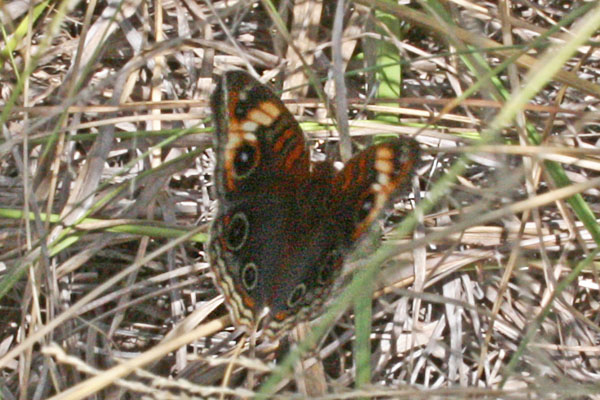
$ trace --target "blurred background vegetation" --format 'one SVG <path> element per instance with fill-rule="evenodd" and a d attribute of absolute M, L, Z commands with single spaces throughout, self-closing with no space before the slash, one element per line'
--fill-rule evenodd
<path fill-rule="evenodd" d="M 158 398 L 250 398 L 257 393 L 284 398 L 407 398 L 600 399 L 599 191 L 600 7 L 599 2 L 547 0 L 260 1 L 160 0 L 20 1 L 0 2 L 0 128 L 0 399 Z M 215 202 L 212 190 L 212 123 L 207 101 L 219 74 L 230 68 L 243 68 L 273 85 L 304 128 L 315 158 L 340 160 L 384 135 L 410 135 L 420 143 L 424 155 L 417 176 L 381 225 L 380 235 L 367 242 L 353 257 L 325 315 L 275 344 L 259 343 L 255 348 L 231 326 L 211 278 L 203 247 Z"/>

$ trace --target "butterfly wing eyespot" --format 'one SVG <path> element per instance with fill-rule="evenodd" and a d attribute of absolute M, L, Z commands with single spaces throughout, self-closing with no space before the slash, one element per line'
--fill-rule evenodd
<path fill-rule="evenodd" d="M 235 155 L 233 158 L 233 170 L 235 177 L 239 179 L 244 178 L 248 176 L 254 171 L 258 164 L 259 158 L 259 152 L 256 146 L 249 143 L 245 143 L 235 149 Z"/>
<path fill-rule="evenodd" d="M 247 216 L 242 212 L 236 212 L 226 224 L 224 236 L 225 242 L 230 251 L 235 251 L 240 250 L 246 242 L 249 234 L 250 228 L 249 222 Z"/>
<path fill-rule="evenodd" d="M 354 220 L 356 224 L 358 224 L 365 220 L 369 215 L 375 206 L 375 193 L 369 192 L 362 200 L 356 212 L 355 211 L 355 216 Z"/>
<path fill-rule="evenodd" d="M 241 280 L 244 286 L 247 291 L 251 291 L 256 288 L 258 281 L 258 269 L 255 263 L 247 263 L 243 268 L 241 272 Z"/>
<path fill-rule="evenodd" d="M 403 138 L 389 141 L 374 145 L 354 156 L 333 179 L 333 197 L 336 218 L 341 221 L 345 246 L 350 247 L 356 243 L 369 229 L 392 199 L 394 194 L 406 187 L 414 171 L 419 155 L 419 148 L 416 142 L 412 139 Z"/>
<path fill-rule="evenodd" d="M 306 293 L 307 288 L 305 284 L 303 283 L 299 283 L 301 284 L 296 285 L 292 291 L 289 295 L 287 301 L 287 306 L 290 308 L 294 308 L 303 298 Z"/>

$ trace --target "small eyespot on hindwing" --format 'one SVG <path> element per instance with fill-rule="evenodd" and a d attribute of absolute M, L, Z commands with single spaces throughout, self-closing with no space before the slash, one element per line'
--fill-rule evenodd
<path fill-rule="evenodd" d="M 258 269 L 255 263 L 247 263 L 243 268 L 241 272 L 241 280 L 246 290 L 251 291 L 256 287 L 258 280 Z"/>
<path fill-rule="evenodd" d="M 224 236 L 226 244 L 230 250 L 234 251 L 239 250 L 243 247 L 248 237 L 249 233 L 249 223 L 245 213 L 239 212 L 234 214 L 228 224 L 225 228 L 225 232 Z"/>
<path fill-rule="evenodd" d="M 296 286 L 292 291 L 289 296 L 287 301 L 287 305 L 290 309 L 294 307 L 301 301 L 304 296 L 306 292 L 306 284 L 302 283 Z"/>

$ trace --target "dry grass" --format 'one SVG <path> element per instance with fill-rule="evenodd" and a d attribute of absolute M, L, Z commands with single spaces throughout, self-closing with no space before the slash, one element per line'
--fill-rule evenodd
<path fill-rule="evenodd" d="M 348 2 L 335 19 L 337 2 L 282 2 L 271 9 L 268 2 L 220 1 L 21 3 L 0 3 L 2 28 L 2 104 L 0 150 L 0 399 L 150 398 L 251 397 L 257 392 L 284 398 L 409 398 L 600 399 L 600 281 L 598 274 L 600 179 L 598 3 L 579 1 L 403 1 L 401 6 L 378 0 Z M 318 150 L 347 157 L 354 144 L 368 144 L 374 134 L 389 133 L 415 136 L 425 152 L 411 195 L 399 202 L 384 228 L 385 244 L 367 243 L 348 265 L 349 274 L 323 317 L 274 345 L 248 350 L 246 338 L 235 335 L 209 275 L 203 248 L 214 203 L 211 188 L 211 122 L 207 102 L 217 74 L 234 67 L 253 69 L 285 90 L 283 96 Z M 417 212 L 397 225 L 417 204 Z M 364 293 L 374 287 L 373 302 Z M 388 79 L 402 77 L 401 85 Z"/>

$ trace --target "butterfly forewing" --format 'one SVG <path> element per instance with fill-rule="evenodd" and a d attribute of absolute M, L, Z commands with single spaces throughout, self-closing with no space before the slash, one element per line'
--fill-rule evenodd
<path fill-rule="evenodd" d="M 215 119 L 215 147 L 217 151 L 216 182 L 220 197 L 233 198 L 251 193 L 287 190 L 290 185 L 298 186 L 309 172 L 309 156 L 303 134 L 297 122 L 281 101 L 272 91 L 242 71 L 231 71 L 224 74 L 211 98 L 211 105 Z"/>
<path fill-rule="evenodd" d="M 332 191 L 334 205 L 334 214 L 343 226 L 343 233 L 346 246 L 351 247 L 365 234 L 389 203 L 395 193 L 407 188 L 414 172 L 416 163 L 419 157 L 419 148 L 414 140 L 404 138 L 390 140 L 386 142 L 371 146 L 353 157 L 334 178 Z"/>

